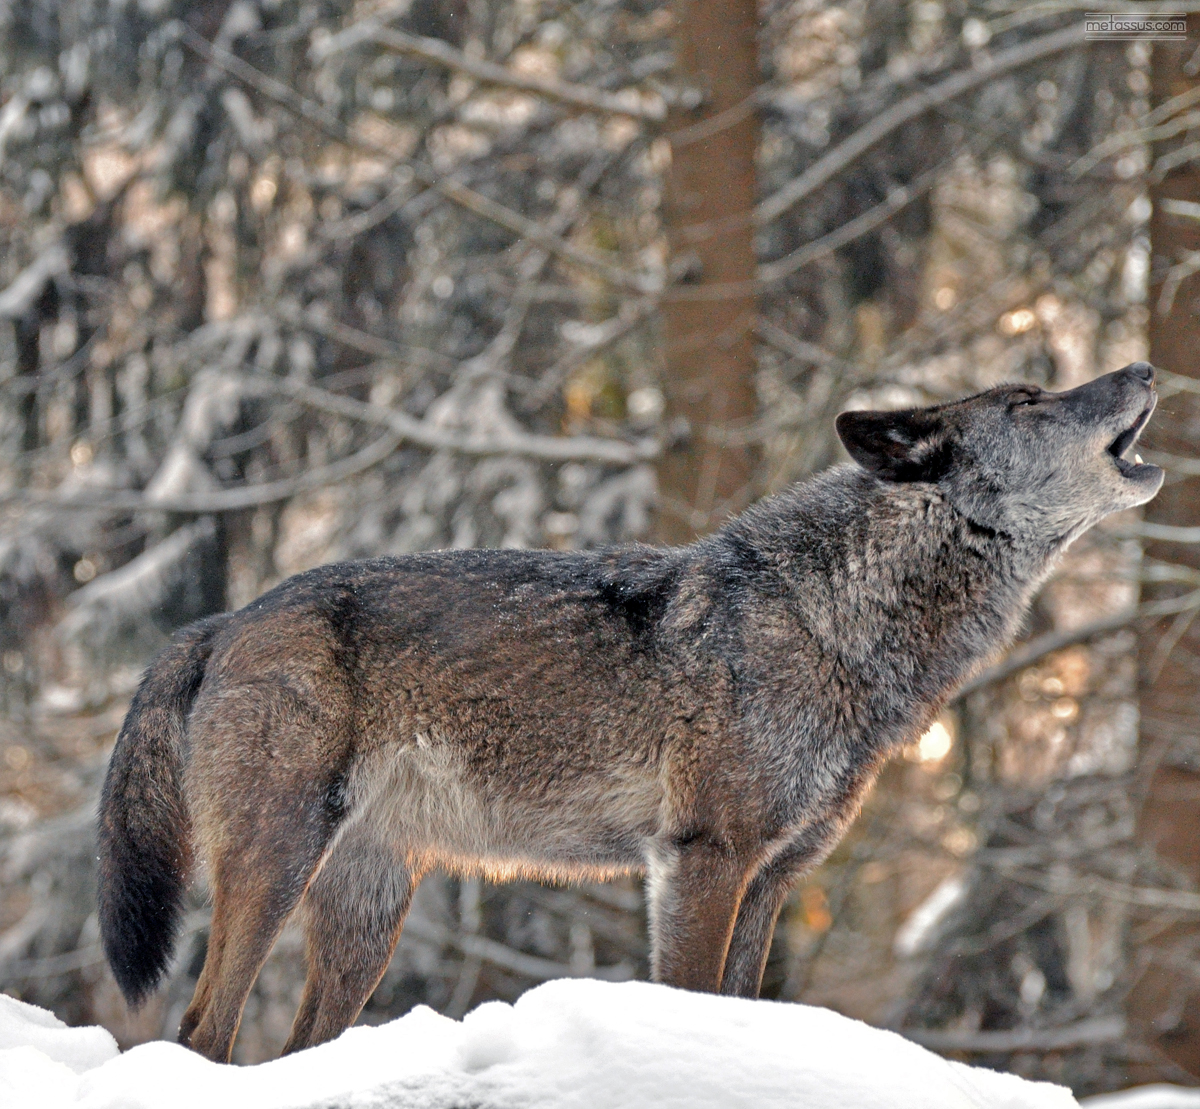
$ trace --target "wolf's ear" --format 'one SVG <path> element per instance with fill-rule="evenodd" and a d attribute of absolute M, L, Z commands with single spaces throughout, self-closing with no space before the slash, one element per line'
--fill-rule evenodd
<path fill-rule="evenodd" d="M 939 480 L 949 467 L 951 446 L 949 429 L 938 412 L 927 409 L 911 409 L 900 411 L 854 411 L 842 413 L 836 420 L 837 433 L 852 458 L 866 469 L 885 479 L 899 482 Z"/>

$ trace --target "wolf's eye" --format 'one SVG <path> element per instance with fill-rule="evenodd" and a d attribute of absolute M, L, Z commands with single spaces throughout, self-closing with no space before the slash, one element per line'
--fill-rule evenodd
<path fill-rule="evenodd" d="M 1038 395 L 1029 391 L 1021 391 L 1010 394 L 1009 401 L 1010 407 L 1028 406 L 1037 404 L 1039 399 Z"/>

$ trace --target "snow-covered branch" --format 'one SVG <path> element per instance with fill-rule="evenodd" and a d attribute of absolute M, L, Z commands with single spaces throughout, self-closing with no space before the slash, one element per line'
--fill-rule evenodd
<path fill-rule="evenodd" d="M 665 118 L 665 106 L 660 96 L 647 97 L 635 89 L 612 93 L 589 86 L 522 74 L 493 63 L 471 58 L 440 40 L 406 33 L 387 26 L 377 18 L 368 18 L 313 46 L 313 56 L 322 62 L 333 54 L 369 42 L 445 67 L 486 84 L 535 94 L 568 106 L 657 122 Z"/>

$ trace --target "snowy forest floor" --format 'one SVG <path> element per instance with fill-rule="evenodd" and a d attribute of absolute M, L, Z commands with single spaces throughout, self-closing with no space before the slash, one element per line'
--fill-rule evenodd
<path fill-rule="evenodd" d="M 945 1060 L 897 1035 L 816 1007 L 692 994 L 643 982 L 614 984 L 588 980 L 556 980 L 531 991 L 511 1005 L 496 1001 L 482 1004 L 459 1023 L 422 1006 L 386 1025 L 352 1028 L 335 1041 L 281 1060 L 248 1067 L 218 1066 L 177 1045 L 156 1041 L 120 1054 L 110 1034 L 98 1027 L 70 1029 L 46 1011 L 0 995 L 0 1102 L 8 1109 L 139 1109 L 207 1107 L 273 1109 L 284 1107 L 446 1109 L 512 1109 L 529 1106 L 642 1109 L 791 1106 L 820 1109 L 1064 1109 L 1079 1105 L 1067 1089 Z M 1181 1109 L 1200 1106 L 1197 1093 L 1160 1087 L 1086 1101 L 1090 1109 Z"/>

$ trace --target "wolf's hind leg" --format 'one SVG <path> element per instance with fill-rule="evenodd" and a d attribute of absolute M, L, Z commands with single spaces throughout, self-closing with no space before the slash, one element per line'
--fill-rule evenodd
<path fill-rule="evenodd" d="M 272 804 L 260 795 L 262 823 L 256 835 L 230 840 L 211 867 L 214 907 L 205 964 L 192 1001 L 181 1022 L 178 1041 L 214 1061 L 228 1061 L 248 994 L 287 917 L 296 906 L 333 830 L 321 816 L 319 799 L 308 808 L 294 797 L 281 799 L 287 804 Z"/>
<path fill-rule="evenodd" d="M 179 1042 L 216 1061 L 228 1061 L 248 994 L 286 919 L 295 908 L 318 865 L 342 816 L 334 799 L 338 770 L 343 762 L 346 742 L 338 723 L 282 688 L 261 683 L 228 691 L 209 705 L 199 704 L 192 737 L 193 754 L 184 783 L 198 838 L 207 862 L 214 903 L 207 954 L 196 992 L 180 1024 Z"/>
<path fill-rule="evenodd" d="M 309 1047 L 336 1037 L 354 1021 L 381 978 L 391 958 L 418 878 L 367 823 L 356 823 L 346 828 L 304 897 L 308 974 L 304 994 L 283 1054 Z"/>

